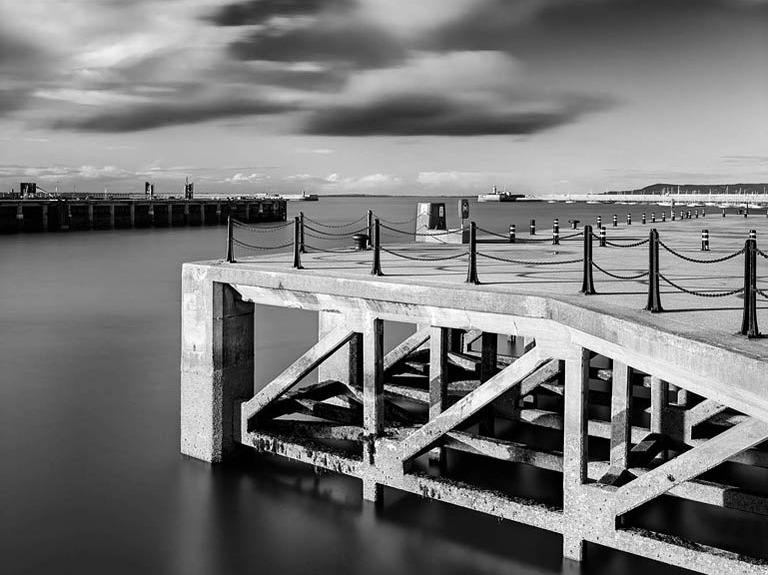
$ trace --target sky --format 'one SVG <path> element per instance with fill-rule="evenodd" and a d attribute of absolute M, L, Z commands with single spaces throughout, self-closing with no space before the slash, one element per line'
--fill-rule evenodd
<path fill-rule="evenodd" d="M 199 193 L 285 192 L 441 195 L 485 193 L 494 185 L 518 193 L 579 193 L 638 188 L 653 183 L 713 183 L 768 182 L 768 0 L 243 0 L 0 0 L 0 192 L 30 180 L 49 191 L 142 191 L 145 180 L 155 182 L 157 192 L 180 192 L 188 176 Z"/>

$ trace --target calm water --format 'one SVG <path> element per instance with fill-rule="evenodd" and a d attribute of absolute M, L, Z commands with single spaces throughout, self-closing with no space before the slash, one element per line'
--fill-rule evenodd
<path fill-rule="evenodd" d="M 3 574 L 79 573 L 216 574 L 239 573 L 560 573 L 561 542 L 559 536 L 387 490 L 382 514 L 361 503 L 358 482 L 333 475 L 316 476 L 308 469 L 266 456 L 216 468 L 179 455 L 179 432 L 180 267 L 183 262 L 224 256 L 225 228 L 111 231 L 0 237 L 0 566 Z M 564 231 L 569 217 L 592 223 L 597 212 L 605 218 L 631 209 L 638 224 L 640 206 L 473 204 L 472 217 L 491 229 L 502 231 L 513 221 L 522 233 L 530 217 L 538 218 L 542 230 L 550 228 L 551 218 L 559 215 Z M 352 199 L 289 204 L 290 217 L 302 208 L 309 217 L 333 224 L 354 220 L 370 208 L 393 221 L 412 219 L 417 199 Z M 259 329 L 275 331 L 272 360 L 259 375 L 263 381 L 286 365 L 311 341 L 306 318 L 297 312 L 286 316 L 264 311 Z M 584 573 L 672 573 L 676 570 L 598 548 L 590 548 L 592 560 Z M 664 518 L 697 529 L 705 517 L 677 504 L 650 514 L 648 521 Z M 515 472 L 501 479 L 519 482 L 520 490 L 532 492 L 560 479 Z M 745 525 L 731 536 L 735 544 L 756 526 Z M 450 224 L 455 224 L 455 200 L 447 200 Z"/>

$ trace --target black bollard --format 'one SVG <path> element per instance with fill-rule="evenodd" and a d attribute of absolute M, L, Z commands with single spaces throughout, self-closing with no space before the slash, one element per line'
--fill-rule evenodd
<path fill-rule="evenodd" d="M 756 257 L 757 249 L 756 240 L 752 239 L 748 239 L 745 244 L 744 288 L 743 295 L 744 302 L 742 324 L 740 334 L 752 338 L 760 337 L 759 329 L 757 324 L 756 303 L 757 288 L 756 285 Z"/>
<path fill-rule="evenodd" d="M 748 216 L 748 207 L 745 207 L 743 213 L 744 218 L 747 218 Z"/>
<path fill-rule="evenodd" d="M 632 223 L 632 218 L 630 213 L 627 213 L 627 215 L 626 219 L 627 225 L 631 225 Z"/>
<path fill-rule="evenodd" d="M 699 210 L 697 209 L 693 211 L 695 212 L 694 213 L 695 219 L 698 219 L 699 217 Z"/>
<path fill-rule="evenodd" d="M 373 224 L 373 212 L 369 208 L 366 215 L 367 225 L 368 247 L 370 248 L 372 244 Z"/>
<path fill-rule="evenodd" d="M 468 261 L 468 269 L 466 283 L 479 284 L 477 273 L 477 268 L 476 259 L 477 255 L 476 250 L 476 223 L 473 221 L 470 222 L 470 231 Z"/>
<path fill-rule="evenodd" d="M 749 234 L 748 239 L 756 241 L 756 231 L 755 229 L 751 229 L 750 231 L 749 229 Z"/>
<path fill-rule="evenodd" d="M 726 216 L 726 212 L 724 207 L 722 210 L 722 217 L 725 218 Z"/>
<path fill-rule="evenodd" d="M 701 217 L 704 218 L 706 214 L 705 210 L 706 209 L 702 208 L 701 213 Z"/>
<path fill-rule="evenodd" d="M 552 236 L 552 245 L 559 245 L 559 219 L 555 218 L 553 221 Z"/>
<path fill-rule="evenodd" d="M 642 213 L 641 219 L 641 223 L 644 224 L 646 224 L 646 213 Z"/>
<path fill-rule="evenodd" d="M 583 261 L 583 279 L 581 293 L 588 295 L 592 295 L 596 293 L 593 281 L 592 256 L 592 227 L 587 224 L 584 228 Z"/>
<path fill-rule="evenodd" d="M 301 253 L 300 248 L 301 244 L 300 231 L 300 219 L 297 215 L 294 220 L 294 240 L 293 245 L 294 251 L 294 257 L 293 268 L 298 269 L 303 269 L 301 262 Z"/>
<path fill-rule="evenodd" d="M 673 221 L 674 222 L 676 218 L 674 210 L 670 210 L 671 221 Z"/>
<path fill-rule="evenodd" d="M 600 227 L 599 230 L 599 246 L 601 247 L 605 247 L 606 245 L 606 228 L 604 227 Z"/>
<path fill-rule="evenodd" d="M 536 231 L 536 226 L 535 219 L 531 219 L 530 222 L 529 227 L 529 231 L 530 235 L 535 235 Z"/>
<path fill-rule="evenodd" d="M 234 255 L 233 250 L 234 245 L 233 230 L 233 225 L 231 216 L 227 216 L 227 252 L 226 259 L 227 263 L 235 263 Z"/>
<path fill-rule="evenodd" d="M 374 219 L 372 234 L 373 234 L 372 243 L 373 256 L 371 274 L 375 276 L 382 276 L 383 274 L 381 270 L 380 255 L 380 222 L 378 218 Z"/>
<path fill-rule="evenodd" d="M 683 220 L 684 218 L 684 211 L 682 210 L 681 209 L 679 214 L 680 220 Z"/>
<path fill-rule="evenodd" d="M 660 301 L 659 280 L 659 239 L 657 230 L 655 228 L 650 231 L 649 240 L 649 259 L 648 296 L 647 304 L 644 309 L 653 313 L 658 313 L 663 311 Z"/>
<path fill-rule="evenodd" d="M 701 232 L 701 251 L 710 251 L 709 242 L 709 233 L 707 229 L 703 229 Z"/>
<path fill-rule="evenodd" d="M 597 227 L 599 230 L 602 226 L 602 218 L 599 214 L 596 219 Z M 767 215 L 768 217 L 768 212 Z"/>
<path fill-rule="evenodd" d="M 686 213 L 686 219 L 691 219 L 691 212 L 689 209 Z"/>
<path fill-rule="evenodd" d="M 516 225 L 514 224 L 510 224 L 509 227 L 509 243 L 515 243 L 516 241 Z"/>
<path fill-rule="evenodd" d="M 666 212 L 662 212 L 662 220 L 660 221 L 665 222 L 666 222 Z"/>
<path fill-rule="evenodd" d="M 306 253 L 305 246 L 305 230 L 304 213 L 300 211 L 299 215 L 300 223 L 300 253 Z"/>
<path fill-rule="evenodd" d="M 614 214 L 612 219 L 613 227 L 617 227 L 618 223 L 618 219 L 617 215 Z"/>
<path fill-rule="evenodd" d="M 652 212 L 651 215 L 651 224 L 656 223 L 656 217 L 655 212 Z"/>

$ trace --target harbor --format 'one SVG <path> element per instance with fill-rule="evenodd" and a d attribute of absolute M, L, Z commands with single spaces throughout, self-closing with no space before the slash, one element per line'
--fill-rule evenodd
<path fill-rule="evenodd" d="M 768 395 L 763 384 L 767 356 L 759 325 L 766 322 L 765 255 L 757 246 L 768 231 L 768 219 L 697 213 L 673 219 L 669 213 L 599 222 L 576 221 L 561 232 L 555 224 L 503 229 L 469 221 L 469 243 L 415 244 L 421 228 L 364 215 L 349 226 L 348 245 L 327 249 L 315 247 L 322 236 L 345 237 L 338 224 L 325 228 L 319 220 L 302 225 L 300 216 L 279 232 L 292 238 L 278 254 L 251 256 L 256 241 L 243 224 L 230 230 L 229 252 L 219 260 L 183 266 L 181 451 L 187 455 L 210 462 L 226 461 L 243 446 L 360 479 L 364 499 L 380 503 L 385 486 L 560 534 L 565 563 L 583 561 L 587 549 L 603 546 L 704 573 L 765 573 L 767 556 L 760 542 L 765 537 L 768 493 L 757 487 L 765 477 L 768 430 Z M 260 362 L 252 317 L 260 306 L 317 314 L 317 342 L 264 386 L 254 387 L 253 374 Z M 543 500 L 530 499 L 510 484 L 498 489 L 490 476 L 464 480 L 457 454 L 470 454 L 512 466 L 532 467 L 561 478 Z M 648 509 L 669 506 L 669 498 L 705 508 L 716 533 L 703 538 L 677 521 L 647 522 Z M 402 324 L 412 327 L 396 344 L 384 347 L 384 333 Z M 352 236 L 360 229 L 370 233 L 371 249 L 362 249 Z M 307 385 L 299 383 L 316 369 L 317 378 Z"/>

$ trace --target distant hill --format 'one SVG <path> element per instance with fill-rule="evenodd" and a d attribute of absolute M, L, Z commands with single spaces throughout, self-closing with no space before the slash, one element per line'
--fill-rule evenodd
<path fill-rule="evenodd" d="M 634 195 L 632 194 L 663 194 L 668 192 L 672 194 L 676 194 L 679 188 L 680 194 L 693 193 L 705 194 L 711 192 L 713 194 L 736 193 L 755 194 L 761 194 L 768 191 L 768 183 L 746 183 L 724 184 L 681 184 L 657 183 L 645 187 L 641 189 L 629 190 L 610 191 L 605 193 Z"/>

